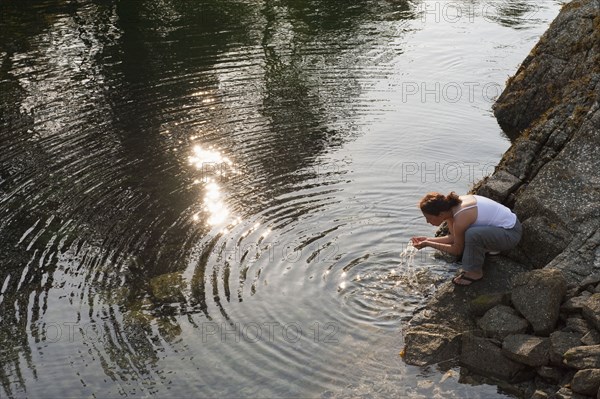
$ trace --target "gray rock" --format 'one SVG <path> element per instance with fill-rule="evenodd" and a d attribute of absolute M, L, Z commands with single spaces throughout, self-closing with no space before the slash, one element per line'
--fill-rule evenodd
<path fill-rule="evenodd" d="M 459 347 L 453 340 L 449 339 L 445 329 L 452 335 L 456 332 L 460 333 L 475 330 L 477 326 L 470 311 L 469 303 L 476 297 L 494 292 L 509 292 L 513 276 L 525 271 L 526 267 L 502 256 L 486 258 L 484 268 L 485 278 L 468 289 L 461 289 L 464 287 L 456 287 L 450 282 L 441 285 L 426 306 L 414 315 L 407 329 L 404 330 L 405 344 L 405 355 L 404 359 L 406 363 L 416 365 L 432 364 L 457 358 L 460 354 Z M 432 349 L 438 347 L 437 351 Z"/>
<path fill-rule="evenodd" d="M 579 346 L 568 350 L 563 357 L 564 358 L 563 362 L 566 366 L 581 370 L 585 369 L 600 368 L 600 345 L 594 345 L 592 346 Z"/>
<path fill-rule="evenodd" d="M 478 189 L 478 194 L 489 198 L 499 202 L 505 201 L 512 192 L 522 183 L 520 179 L 507 171 L 503 170 L 502 169 L 488 178 Z"/>
<path fill-rule="evenodd" d="M 523 233 L 519 248 L 522 253 L 520 260 L 534 268 L 541 268 L 545 266 L 559 255 L 568 245 L 573 238 L 566 225 L 558 224 L 549 217 L 538 215 L 534 215 L 523 221 Z M 519 212 L 516 208 L 517 214 L 525 212 L 523 211 Z M 544 251 L 540 251 L 539 248 L 544 248 Z"/>
<path fill-rule="evenodd" d="M 509 335 L 523 333 L 527 331 L 528 325 L 527 321 L 519 316 L 513 308 L 505 305 L 498 305 L 491 309 L 479 320 L 477 324 L 484 332 L 486 336 L 502 340 Z"/>
<path fill-rule="evenodd" d="M 546 365 L 549 361 L 550 340 L 548 338 L 544 338 L 522 334 L 508 335 L 502 343 L 502 351 L 504 355 L 513 360 L 530 366 L 535 367 Z"/>
<path fill-rule="evenodd" d="M 598 273 L 600 270 L 600 253 L 597 249 L 600 245 L 600 231 L 599 227 L 600 221 L 598 218 L 592 218 L 582 221 L 578 227 L 579 231 L 575 235 L 573 240 L 566 249 L 547 265 L 548 268 L 554 268 L 560 270 L 569 283 L 577 285 L 582 295 L 590 295 L 590 292 L 584 290 L 580 285 L 583 280 L 592 273 Z"/>
<path fill-rule="evenodd" d="M 469 306 L 471 314 L 480 317 L 484 315 L 488 311 L 498 305 L 510 305 L 510 299 L 509 294 L 505 293 L 488 293 L 478 296 L 474 299 L 470 301 Z"/>
<path fill-rule="evenodd" d="M 592 329 L 586 334 L 581 338 L 581 342 L 585 345 L 591 346 L 592 345 L 596 345 L 600 344 L 600 333 L 596 330 Z"/>
<path fill-rule="evenodd" d="M 579 333 L 584 337 L 591 329 L 590 324 L 584 319 L 580 317 L 571 317 L 566 320 L 566 326 L 562 331 Z"/>
<path fill-rule="evenodd" d="M 494 344 L 489 338 L 478 337 L 471 333 L 464 333 L 462 339 L 462 348 L 460 358 L 460 363 L 475 373 L 486 376 L 493 377 L 512 382 L 524 381 L 530 378 L 531 374 L 527 372 L 524 365 L 513 361 L 504 356 L 500 347 Z"/>
<path fill-rule="evenodd" d="M 536 369 L 537 374 L 545 380 L 554 384 L 558 384 L 562 378 L 563 374 L 561 370 L 555 367 L 543 366 Z"/>
<path fill-rule="evenodd" d="M 409 330 L 405 337 L 405 345 L 404 360 L 409 364 L 421 366 L 438 363 L 456 356 L 459 352 L 460 340 L 460 334 L 448 327 L 442 325 L 430 324 L 424 324 Z"/>
<path fill-rule="evenodd" d="M 596 394 L 600 388 L 600 369 L 587 369 L 585 370 L 579 370 L 575 375 L 571 383 L 571 389 L 575 392 L 585 395 L 592 396 Z"/>
<path fill-rule="evenodd" d="M 562 365 L 564 354 L 570 349 L 581 345 L 581 340 L 582 336 L 576 333 L 568 332 L 557 331 L 550 335 L 550 359 L 553 364 L 558 365 Z"/>
<path fill-rule="evenodd" d="M 536 390 L 531 397 L 531 399 L 546 399 L 550 397 L 549 394 L 541 390 Z"/>
<path fill-rule="evenodd" d="M 598 179 L 596 171 L 600 169 L 600 157 L 592 155 L 598 147 L 600 108 L 598 104 L 600 96 L 599 71 L 600 36 L 596 25 L 599 12 L 598 2 L 591 0 L 574 0 L 565 6 L 531 53 L 522 63 L 514 78 L 510 79 L 504 91 L 494 106 L 494 112 L 500 125 L 513 142 L 513 146 L 506 152 L 492 177 L 504 171 L 520 178 L 524 183 L 515 193 L 514 210 L 523 223 L 524 231 L 520 252 L 531 266 L 539 268 L 549 264 L 567 271 L 569 280 L 580 281 L 594 272 L 598 272 L 598 264 L 594 265 L 594 249 L 586 246 L 587 236 L 584 231 L 589 223 L 598 230 L 600 207 L 597 191 Z M 560 256 L 564 266 L 554 259 Z M 580 248 L 580 259 L 574 259 Z M 568 249 L 569 255 L 561 256 Z"/>
<path fill-rule="evenodd" d="M 600 294 L 597 293 L 590 296 L 587 300 L 582 306 L 582 314 L 596 329 L 600 331 Z"/>
<path fill-rule="evenodd" d="M 559 316 L 560 305 L 566 292 L 566 283 L 560 272 L 556 270 L 536 270 L 519 274 L 513 281 L 512 301 L 517 310 L 530 322 L 533 327 L 535 333 L 539 335 L 547 335 L 552 332 L 558 320 Z"/>
<path fill-rule="evenodd" d="M 566 387 L 561 387 L 555 394 L 551 396 L 552 398 L 561 399 L 589 399 L 589 397 L 588 396 L 579 394 L 574 392 L 570 389 Z"/>
<path fill-rule="evenodd" d="M 530 54 L 522 63 L 514 78 L 510 81 L 493 109 L 499 123 L 512 141 L 512 146 L 504 155 L 493 175 L 474 189 L 474 193 L 485 193 L 511 207 L 523 223 L 524 233 L 520 245 L 506 254 L 521 266 L 559 270 L 566 281 L 574 285 L 585 282 L 584 288 L 592 293 L 598 293 L 600 281 L 599 277 L 587 278 L 600 273 L 600 204 L 598 197 L 600 158 L 597 154 L 600 143 L 600 31 L 597 24 L 600 19 L 600 3 L 596 0 L 573 0 L 563 6 L 559 15 Z M 421 325 L 425 322 L 448 325 L 455 331 L 467 331 L 469 323 L 473 324 L 468 304 L 475 296 L 491 292 L 502 292 L 501 284 L 516 274 L 506 273 L 494 276 L 494 267 L 484 270 L 486 278 L 468 289 L 454 290 L 444 287 L 436 293 L 427 311 L 431 317 L 422 312 L 415 317 Z M 531 278 L 513 297 L 514 305 L 532 324 L 537 335 L 550 334 L 557 323 L 561 300 L 554 306 L 554 298 L 565 294 L 559 285 L 536 289 L 537 279 Z M 581 346 L 581 334 L 570 332 L 556 332 L 550 336 L 552 361 L 561 364 L 565 353 L 574 346 Z M 469 367 L 485 369 L 485 363 L 501 362 L 498 358 L 488 354 L 499 350 L 490 340 L 481 339 L 488 350 L 479 353 L 474 349 L 470 352 L 473 362 L 463 361 Z M 570 317 L 584 307 L 574 301 L 563 305 L 563 313 Z M 574 398 L 582 396 L 564 386 L 556 396 Z M 567 329 L 579 331 L 584 325 L 578 321 L 568 321 Z M 594 363 L 582 355 L 578 360 L 573 356 L 565 362 Z M 585 319 L 597 326 L 592 310 L 587 309 Z M 494 376 L 513 374 L 494 370 Z M 592 330 L 586 334 L 587 342 L 593 341 L 591 334 Z M 583 289 L 574 289 L 572 296 L 580 293 Z M 468 350 L 460 356 L 467 359 Z M 569 372 L 575 374 L 575 366 Z"/>
<path fill-rule="evenodd" d="M 561 387 L 555 394 L 554 397 L 557 399 L 573 399 L 573 393 L 570 389 L 565 387 Z"/>
<path fill-rule="evenodd" d="M 576 313 L 581 312 L 583 304 L 587 301 L 588 296 L 582 295 L 583 296 L 578 296 L 571 298 L 567 300 L 561 305 L 560 310 L 567 313 Z"/>
<path fill-rule="evenodd" d="M 596 273 L 594 274 L 589 276 L 583 279 L 580 284 L 583 288 L 587 288 L 589 286 L 594 285 L 594 286 L 600 283 L 600 273 Z"/>
<path fill-rule="evenodd" d="M 587 53 L 598 46 L 590 32 L 593 27 L 592 21 L 585 21 L 586 18 L 593 17 L 597 12 L 597 5 L 592 1 L 574 1 L 571 7 L 565 7 L 557 17 L 527 58 L 522 63 L 514 79 L 510 79 L 505 90 L 494 105 L 494 112 L 501 127 L 509 137 L 516 138 L 522 131 L 536 122 L 545 113 L 557 104 L 556 98 L 565 99 L 560 95 L 565 93 L 573 83 L 569 81 L 577 76 L 588 74 L 593 70 L 593 59 L 586 59 Z M 582 65 L 567 65 L 567 59 L 574 63 L 576 58 Z M 543 84 L 543 82 L 552 82 L 552 84 Z"/>

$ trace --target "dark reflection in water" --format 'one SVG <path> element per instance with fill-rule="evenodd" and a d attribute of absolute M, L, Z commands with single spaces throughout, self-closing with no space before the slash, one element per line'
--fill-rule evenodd
<path fill-rule="evenodd" d="M 360 322 L 395 329 L 418 300 L 392 271 L 396 262 L 389 252 L 374 253 L 372 247 L 390 234 L 388 226 L 366 231 L 361 226 L 373 216 L 341 194 L 351 181 L 351 162 L 330 155 L 363 134 L 365 126 L 388 110 L 364 95 L 397 72 L 392 62 L 406 50 L 403 37 L 416 29 L 409 24 L 420 16 L 419 9 L 405 1 L 299 1 L 197 1 L 193 0 L 129 1 L 9 1 L 0 2 L 0 383 L 7 396 L 64 395 L 68 396 L 182 394 L 223 395 L 313 395 L 348 384 L 351 379 L 339 366 L 351 361 L 318 340 L 300 340 L 300 349 L 268 344 L 243 346 L 212 344 L 197 337 L 209 321 L 228 324 L 294 319 L 306 323 L 324 314 L 344 326 Z M 519 16 L 531 9 L 531 2 L 514 3 L 498 16 L 498 23 L 519 27 Z M 335 307 L 342 296 L 356 309 L 345 314 Z M 377 371 L 374 358 L 359 371 Z M 256 391 L 252 384 L 268 384 L 267 392 Z M 273 255 L 276 248 L 286 254 L 284 261 Z M 356 339 L 367 341 L 369 329 Z M 337 284 L 348 275 L 354 280 Z M 301 254 L 290 262 L 289 253 Z"/>

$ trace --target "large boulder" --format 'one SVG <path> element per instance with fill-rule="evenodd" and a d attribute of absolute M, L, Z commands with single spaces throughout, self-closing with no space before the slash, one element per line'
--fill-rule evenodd
<path fill-rule="evenodd" d="M 574 1 L 564 7 L 529 55 L 522 63 L 515 76 L 507 82 L 507 87 L 494 105 L 494 113 L 504 132 L 514 140 L 524 131 L 554 108 L 564 103 L 565 95 L 571 92 L 576 80 L 598 70 L 598 49 L 600 45 L 597 39 L 600 34 L 595 32 L 594 17 L 598 15 L 598 3 L 592 0 Z"/>
<path fill-rule="evenodd" d="M 550 342 L 549 338 L 544 338 L 522 334 L 508 335 L 502 343 L 502 351 L 504 355 L 513 360 L 534 367 L 545 366 L 549 361 L 549 356 Z"/>
<path fill-rule="evenodd" d="M 519 274 L 513 281 L 512 301 L 515 307 L 531 324 L 536 335 L 549 335 L 554 329 L 559 317 L 560 305 L 566 292 L 566 282 L 559 271 L 546 269 L 542 270 L 535 270 Z"/>
<path fill-rule="evenodd" d="M 524 381 L 532 377 L 531 370 L 527 370 L 525 366 L 506 357 L 502 354 L 502 349 L 489 339 L 477 336 L 472 333 L 464 333 L 462 339 L 462 348 L 460 358 L 460 363 L 474 372 L 481 375 L 498 378 L 508 381 L 515 382 Z"/>
<path fill-rule="evenodd" d="M 533 215 L 522 222 L 523 232 L 519 246 L 520 254 L 519 259 L 535 268 L 542 268 L 553 260 L 567 248 L 568 244 L 572 239 L 572 235 L 565 225 L 558 223 L 554 220 L 544 215 Z M 545 249 L 539 252 L 539 248 Z"/>
<path fill-rule="evenodd" d="M 528 324 L 526 320 L 519 316 L 513 308 L 505 305 L 498 305 L 486 312 L 487 313 L 477 322 L 478 326 L 482 329 L 486 336 L 502 340 L 509 335 L 524 333 L 528 328 Z"/>
<path fill-rule="evenodd" d="M 566 249 L 552 261 L 546 267 L 560 270 L 569 284 L 576 285 L 591 290 L 599 283 L 593 284 L 586 282 L 588 281 L 592 282 L 597 279 L 600 271 L 600 219 L 591 217 L 583 221 L 578 225 L 579 231 Z"/>
<path fill-rule="evenodd" d="M 591 274 L 600 272 L 599 256 L 594 245 L 600 238 L 600 203 L 597 191 L 598 183 L 597 172 L 600 168 L 600 158 L 596 155 L 600 142 L 600 37 L 600 4 L 594 0 L 574 0 L 566 5 L 529 55 L 522 63 L 515 76 L 508 81 L 506 88 L 494 106 L 494 112 L 500 125 L 513 142 L 493 174 L 485 181 L 477 186 L 476 192 L 487 193 L 499 192 L 498 187 L 510 194 L 504 202 L 510 205 L 523 223 L 523 238 L 514 256 L 520 260 L 536 268 L 548 266 L 561 269 L 569 282 L 578 282 Z"/>
<path fill-rule="evenodd" d="M 531 324 L 536 335 L 548 336 L 556 327 L 566 283 L 576 288 L 586 279 L 583 289 L 574 288 L 568 298 L 576 297 L 583 291 L 600 294 L 600 203 L 598 199 L 600 160 L 597 153 L 600 146 L 600 3 L 596 0 L 573 0 L 565 5 L 556 19 L 507 85 L 494 107 L 494 111 L 499 123 L 512 142 L 493 174 L 476 185 L 471 192 L 489 196 L 512 208 L 523 225 L 523 236 L 520 245 L 505 254 L 520 268 L 545 270 L 519 276 L 509 273 L 493 276 L 496 268 L 484 268 L 485 279 L 473 286 L 454 289 L 444 287 L 435 294 L 427 312 L 434 316 L 423 317 L 425 310 L 415 317 L 417 326 L 426 321 L 447 326 L 458 332 L 473 330 L 468 325 L 473 313 L 478 315 L 501 303 L 498 298 L 490 298 L 474 304 L 470 301 L 483 294 L 506 291 L 494 279 L 514 280 L 512 300 L 515 307 Z M 563 374 L 558 392 L 553 391 L 550 397 L 577 398 L 582 395 L 566 387 L 577 369 L 595 364 L 594 355 L 597 327 L 596 304 L 578 299 L 564 304 L 563 311 L 570 319 L 566 330 L 550 334 L 550 362 L 559 367 L 538 367 L 540 376 L 565 370 L 564 365 L 571 367 L 568 380 Z M 507 379 L 522 372 L 512 368 L 515 362 L 501 355 L 501 350 L 492 340 L 478 337 L 463 343 L 461 362 L 473 371 Z M 581 313 L 594 328 L 581 337 L 587 326 L 575 317 Z M 487 326 L 489 335 L 502 336 L 502 328 L 495 327 L 496 334 Z M 471 308 L 472 314 L 465 314 L 464 308 Z"/>

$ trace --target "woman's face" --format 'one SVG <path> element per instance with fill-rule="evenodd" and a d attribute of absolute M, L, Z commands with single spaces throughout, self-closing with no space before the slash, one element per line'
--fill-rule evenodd
<path fill-rule="evenodd" d="M 443 223 L 445 219 L 442 215 L 444 215 L 442 213 L 439 215 L 432 215 L 424 212 L 423 214 L 426 219 L 427 223 L 431 224 L 434 226 L 439 226 Z"/>

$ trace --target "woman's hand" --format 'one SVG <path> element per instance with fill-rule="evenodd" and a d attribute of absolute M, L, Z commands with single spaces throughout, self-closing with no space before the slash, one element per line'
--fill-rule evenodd
<path fill-rule="evenodd" d="M 412 245 L 417 249 L 419 249 L 419 250 L 428 246 L 429 242 L 427 239 L 426 239 Z"/>
<path fill-rule="evenodd" d="M 427 237 L 423 236 L 414 236 L 416 237 L 412 237 L 411 240 L 410 240 L 413 245 L 418 243 L 427 239 Z"/>
<path fill-rule="evenodd" d="M 416 236 L 418 237 L 412 237 L 410 241 L 413 246 L 417 249 L 421 249 L 425 247 L 426 246 L 425 244 L 428 238 L 429 237 L 420 236 Z"/>

